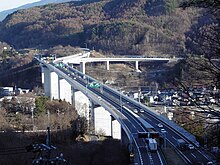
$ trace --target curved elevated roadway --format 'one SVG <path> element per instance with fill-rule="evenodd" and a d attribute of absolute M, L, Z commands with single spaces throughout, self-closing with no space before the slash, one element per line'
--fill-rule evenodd
<path fill-rule="evenodd" d="M 47 64 L 49 63 L 39 60 L 41 59 L 36 58 L 39 62 L 49 68 L 51 71 L 55 72 L 61 77 L 65 79 L 75 88 L 79 90 L 92 100 L 103 107 L 110 112 L 111 115 L 120 122 L 123 129 L 132 143 L 136 154 L 135 159 L 136 157 L 135 162 L 136 162 L 141 165 L 147 165 L 145 164 L 154 165 L 160 165 L 166 164 L 165 161 L 161 155 L 162 154 L 158 151 L 154 153 L 151 153 L 148 148 L 145 139 L 139 139 L 135 136 L 132 136 L 139 132 L 143 132 L 146 130 L 140 123 L 132 114 L 125 110 L 121 111 L 121 105 L 119 101 L 115 98 L 111 96 L 105 92 L 99 89 L 91 88 L 88 87 L 88 83 L 95 81 L 95 79 L 83 74 L 80 72 L 72 68 L 68 67 L 68 70 L 64 69 L 65 68 L 60 67 L 53 63 Z"/>
<path fill-rule="evenodd" d="M 123 115 L 130 115 L 126 117 L 131 121 L 133 121 L 131 127 L 132 129 L 139 130 L 135 132 L 140 132 L 147 131 L 147 128 L 144 128 L 137 119 L 137 117 L 135 117 L 130 113 L 128 111 L 125 107 L 126 107 L 135 113 L 135 110 L 138 110 L 138 115 L 148 123 L 153 126 L 156 130 L 162 134 L 161 132 L 161 128 L 157 127 L 158 123 L 162 123 L 163 127 L 166 131 L 166 139 L 168 143 L 174 147 L 176 151 L 185 162 L 187 164 L 195 164 L 200 162 L 205 164 L 209 162 L 214 162 L 204 151 L 199 145 L 194 136 L 189 133 L 182 128 L 165 118 L 161 116 L 160 116 L 153 111 L 151 110 L 147 107 L 132 99 L 113 89 L 103 84 L 102 83 L 102 88 L 98 89 L 91 89 L 95 92 L 104 100 L 105 100 L 113 105 L 113 101 L 118 105 L 117 109 L 120 110 Z M 194 150 L 183 150 L 185 151 L 180 150 L 177 146 L 177 139 L 183 139 L 189 144 L 193 144 L 195 148 Z M 83 82 L 84 81 L 88 84 L 89 82 L 98 81 L 86 75 L 85 75 L 78 71 L 74 69 L 70 68 L 73 72 L 77 72 L 80 77 L 79 81 Z M 147 144 L 143 145 L 138 146 L 141 148 Z M 140 109 L 144 110 L 141 113 Z M 151 156 L 150 157 L 155 154 L 150 154 Z M 160 161 L 159 157 L 157 160 Z M 131 133 L 135 133 L 134 132 L 131 131 Z M 135 124 L 135 128 L 134 129 L 134 124 Z M 155 158 L 152 160 L 156 160 Z M 139 138 L 137 141 L 140 140 Z"/>
<path fill-rule="evenodd" d="M 158 123 L 162 123 L 164 125 L 164 129 L 167 131 L 166 138 L 169 143 L 174 146 L 178 154 L 182 157 L 186 164 L 193 164 L 197 162 L 201 162 L 206 163 L 211 161 L 199 146 L 194 137 L 186 132 L 181 128 L 172 123 L 164 118 L 158 115 L 152 111 L 147 107 L 134 100 L 111 88 L 107 86 L 102 84 L 100 88 L 89 88 L 88 84 L 97 80 L 74 69 L 67 65 L 65 65 L 65 69 L 53 63 L 49 64 L 37 58 L 36 59 L 51 70 L 55 71 L 59 76 L 65 79 L 72 85 L 81 91 L 91 99 L 102 106 L 112 114 L 121 124 L 127 135 L 133 142 L 136 153 L 138 153 L 138 158 L 137 163 L 143 165 L 148 164 L 153 165 L 166 164 L 166 163 L 161 155 L 160 151 L 154 152 L 156 153 L 151 153 L 148 148 L 144 139 L 139 139 L 134 135 L 140 132 L 146 132 L 147 128 L 140 122 L 134 114 L 136 112 L 133 110 L 138 110 L 137 115 L 143 119 L 157 130 L 160 132 L 160 130 L 157 126 Z M 191 143 L 195 146 L 195 150 L 180 151 L 176 146 L 176 139 L 180 139 L 178 138 L 184 139 L 186 142 Z M 143 111 L 139 112 L 141 108 Z"/>

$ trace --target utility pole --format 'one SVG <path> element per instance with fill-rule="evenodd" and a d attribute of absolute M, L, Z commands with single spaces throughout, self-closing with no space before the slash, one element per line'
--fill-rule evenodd
<path fill-rule="evenodd" d="M 120 90 L 119 93 L 120 91 L 119 96 L 120 102 L 120 106 L 121 120 L 121 126 L 123 121 L 122 120 L 122 102 L 121 89 Z M 122 146 L 122 138 L 121 136 L 120 143 Z M 122 137 L 122 133 L 121 131 L 121 135 Z M 122 129 L 122 126 L 121 127 Z"/>
<path fill-rule="evenodd" d="M 138 101 L 140 104 L 141 97 L 140 99 L 141 95 L 141 87 L 139 85 L 138 90 Z"/>
<path fill-rule="evenodd" d="M 50 127 L 47 127 L 47 133 L 46 144 L 49 146 L 51 146 L 51 138 L 50 131 Z"/>
<path fill-rule="evenodd" d="M 50 125 L 50 112 L 51 111 L 47 110 L 48 120 L 48 128 Z"/>
<path fill-rule="evenodd" d="M 47 133 L 46 144 L 34 144 L 27 146 L 26 147 L 27 152 L 33 151 L 32 152 L 38 155 L 33 159 L 32 164 L 35 165 L 46 165 L 53 164 L 66 165 L 69 163 L 63 158 L 63 154 L 61 153 L 58 155 L 54 157 L 51 156 L 53 150 L 57 149 L 56 148 L 55 146 L 51 145 L 51 140 L 50 127 L 47 127 Z"/>
<path fill-rule="evenodd" d="M 33 111 L 34 113 L 34 109 L 35 108 L 31 107 L 31 117 L 32 121 L 33 131 L 35 130 L 34 121 L 34 116 Z"/>

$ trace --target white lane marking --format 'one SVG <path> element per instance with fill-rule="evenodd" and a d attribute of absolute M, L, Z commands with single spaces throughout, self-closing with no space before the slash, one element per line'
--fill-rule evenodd
<path fill-rule="evenodd" d="M 153 157 L 152 156 L 150 152 L 147 153 L 150 160 L 150 164 L 153 165 L 154 165 Z"/>
<path fill-rule="evenodd" d="M 173 136 L 171 137 L 175 140 L 178 140 Z"/>
<path fill-rule="evenodd" d="M 188 163 L 192 164 L 192 163 L 180 150 L 176 148 L 176 146 L 172 143 L 171 142 L 169 139 L 166 139 L 173 147 L 177 149 L 178 152 L 176 152 L 182 159 L 183 157 L 184 163 L 185 161 L 188 165 Z M 187 163 L 187 161 L 188 161 L 188 162 Z"/>
<path fill-rule="evenodd" d="M 141 114 L 139 115 L 144 119 L 146 119 L 152 122 L 152 121 L 148 116 Z"/>
<path fill-rule="evenodd" d="M 152 120 L 150 118 L 146 117 L 148 120 L 152 122 Z"/>
<path fill-rule="evenodd" d="M 192 152 L 191 154 L 195 159 L 196 157 Z"/>
<path fill-rule="evenodd" d="M 157 149 L 157 154 L 159 158 L 160 162 L 161 165 L 163 165 L 163 162 L 161 157 Z"/>
<path fill-rule="evenodd" d="M 198 149 L 199 150 L 196 149 L 198 152 L 208 160 L 210 159 Z"/>

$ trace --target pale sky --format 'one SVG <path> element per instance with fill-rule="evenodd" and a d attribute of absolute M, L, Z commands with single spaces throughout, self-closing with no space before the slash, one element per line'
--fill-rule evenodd
<path fill-rule="evenodd" d="M 18 7 L 26 4 L 36 2 L 41 0 L 0 0 L 0 12 L 6 10 L 16 8 Z"/>

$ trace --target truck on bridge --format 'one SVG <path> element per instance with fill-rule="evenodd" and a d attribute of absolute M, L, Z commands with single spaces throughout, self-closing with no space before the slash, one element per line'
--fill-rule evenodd
<path fill-rule="evenodd" d="M 139 132 L 138 134 L 138 138 L 145 138 L 148 146 L 150 150 L 150 151 L 154 152 L 152 151 L 157 151 L 157 142 L 155 138 L 159 137 L 159 134 L 158 133 L 156 134 L 153 133 L 152 135 L 152 132 Z"/>
<path fill-rule="evenodd" d="M 149 138 L 148 140 L 148 144 L 150 151 L 157 151 L 157 143 L 155 139 Z"/>

